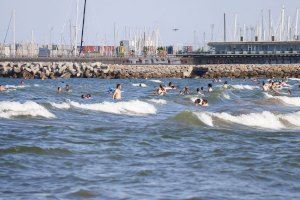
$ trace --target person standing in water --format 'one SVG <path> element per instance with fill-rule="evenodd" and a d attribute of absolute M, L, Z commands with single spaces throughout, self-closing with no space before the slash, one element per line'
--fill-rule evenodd
<path fill-rule="evenodd" d="M 161 85 L 158 86 L 160 87 L 156 90 L 156 94 L 159 95 L 165 95 L 167 92 L 165 88 Z"/>
<path fill-rule="evenodd" d="M 208 84 L 208 92 L 212 92 L 213 91 L 212 86 L 212 84 Z"/>
<path fill-rule="evenodd" d="M 116 87 L 116 88 L 113 94 L 113 99 L 117 100 L 121 99 L 121 84 L 117 84 Z"/>
<path fill-rule="evenodd" d="M 190 92 L 189 88 L 186 86 L 184 88 L 180 93 L 182 95 L 188 95 Z"/>
<path fill-rule="evenodd" d="M 57 93 L 59 93 L 63 92 L 62 88 L 60 87 L 57 88 Z"/>
<path fill-rule="evenodd" d="M 0 85 L 0 92 L 7 90 L 6 89 L 6 87 L 2 85 Z"/>
<path fill-rule="evenodd" d="M 223 87 L 225 89 L 229 88 L 228 87 L 228 83 L 229 82 L 225 81 Z"/>
<path fill-rule="evenodd" d="M 67 92 L 71 92 L 71 89 L 69 85 L 67 84 L 65 88 L 66 93 Z"/>

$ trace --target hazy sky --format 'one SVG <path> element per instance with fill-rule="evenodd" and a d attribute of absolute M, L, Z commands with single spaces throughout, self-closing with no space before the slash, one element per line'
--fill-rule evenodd
<path fill-rule="evenodd" d="M 214 37 L 219 39 L 222 37 L 223 23 L 223 13 L 226 12 L 228 16 L 228 31 L 229 37 L 233 35 L 233 23 L 235 14 L 238 14 L 238 22 L 240 25 L 245 24 L 254 26 L 261 21 L 261 9 L 265 9 L 266 19 L 268 9 L 272 10 L 273 20 L 276 24 L 279 19 L 281 6 L 284 4 L 286 8 L 286 13 L 291 16 L 291 20 L 295 20 L 296 8 L 300 8 L 300 0 L 87 0 L 87 10 L 85 44 L 100 44 L 104 42 L 113 43 L 113 23 L 117 24 L 120 39 L 124 38 L 125 26 L 133 28 L 156 27 L 160 28 L 161 41 L 165 44 L 192 44 L 194 40 L 194 31 L 196 31 L 196 38 L 197 42 L 203 41 L 203 33 L 206 32 L 206 38 L 210 40 L 211 36 L 210 29 L 212 23 L 215 26 Z M 36 42 L 43 43 L 49 43 L 51 34 L 52 41 L 58 43 L 62 35 L 67 44 L 70 40 L 70 18 L 75 24 L 76 8 L 76 0 L 0 0 L 0 42 L 3 42 L 8 25 L 12 10 L 16 9 L 16 37 L 18 42 L 27 42 L 31 40 L 31 33 L 34 29 L 34 38 Z M 80 26 L 83 6 L 83 0 L 80 0 Z M 12 41 L 12 31 L 10 31 L 7 39 L 8 43 Z M 178 32 L 171 31 L 173 27 L 180 28 Z"/>

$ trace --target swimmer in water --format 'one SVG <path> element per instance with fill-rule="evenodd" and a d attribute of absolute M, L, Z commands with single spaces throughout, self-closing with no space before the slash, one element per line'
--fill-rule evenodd
<path fill-rule="evenodd" d="M 0 92 L 7 90 L 6 89 L 6 87 L 2 85 L 0 85 Z"/>
<path fill-rule="evenodd" d="M 225 89 L 229 88 L 228 87 L 228 83 L 229 82 L 225 81 L 223 87 Z"/>
<path fill-rule="evenodd" d="M 156 94 L 159 95 L 165 95 L 167 92 L 165 88 L 161 85 L 158 86 L 160 87 L 156 90 Z"/>
<path fill-rule="evenodd" d="M 264 81 L 263 83 L 263 84 L 262 88 L 264 92 L 265 90 L 265 92 L 270 90 L 269 89 L 268 83 L 267 85 Z"/>
<path fill-rule="evenodd" d="M 172 89 L 176 89 L 176 86 L 171 82 L 169 82 L 168 87 Z"/>
<path fill-rule="evenodd" d="M 212 86 L 212 84 L 208 84 L 208 92 L 212 92 L 213 91 Z"/>
<path fill-rule="evenodd" d="M 57 88 L 57 93 L 59 93 L 63 92 L 62 88 L 60 87 Z"/>
<path fill-rule="evenodd" d="M 186 86 L 184 88 L 180 93 L 182 95 L 188 95 L 190 92 L 189 88 Z"/>
<path fill-rule="evenodd" d="M 121 84 L 117 84 L 116 87 L 116 88 L 113 94 L 113 99 L 117 100 L 121 99 Z"/>
<path fill-rule="evenodd" d="M 194 103 L 195 103 L 196 106 L 200 106 L 207 107 L 208 105 L 208 101 L 205 99 L 196 99 Z"/>
<path fill-rule="evenodd" d="M 202 94 L 199 87 L 198 89 L 197 87 L 196 93 L 198 94 Z"/>
<path fill-rule="evenodd" d="M 67 84 L 65 88 L 66 93 L 67 92 L 71 92 L 71 89 L 69 85 Z"/>
<path fill-rule="evenodd" d="M 21 86 L 24 85 L 24 81 L 22 81 L 24 80 L 20 81 L 20 84 Z"/>
<path fill-rule="evenodd" d="M 85 95 L 81 95 L 81 98 L 84 99 L 91 99 L 92 98 L 91 94 L 87 94 Z"/>

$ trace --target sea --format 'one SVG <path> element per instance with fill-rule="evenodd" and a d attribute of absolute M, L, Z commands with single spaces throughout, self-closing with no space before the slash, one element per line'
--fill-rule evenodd
<path fill-rule="evenodd" d="M 223 79 L 219 80 L 203 79 L 134 79 L 118 80 L 84 79 L 27 80 L 21 85 L 21 79 L 0 79 L 0 84 L 6 86 L 7 90 L 0 93 L 0 200 L 21 199 L 48 200 L 57 199 L 181 199 L 191 200 L 204 199 L 255 200 L 300 199 L 300 79 L 288 79 L 286 84 L 279 94 L 262 91 L 261 84 L 268 79 Z M 153 92 L 160 84 L 167 85 L 170 81 L 179 88 L 168 91 L 167 95 L 158 96 Z M 111 92 L 117 83 L 122 85 L 122 99 L 117 101 L 112 99 Z M 209 103 L 208 107 L 195 106 L 194 101 L 197 97 L 207 99 Z M 58 93 L 57 87 L 71 86 L 71 91 Z M 191 94 L 179 95 L 180 91 L 185 86 L 189 87 Z M 213 93 L 206 92 L 208 83 L 213 84 Z M 204 87 L 204 94 L 197 94 L 195 89 Z M 92 99 L 82 99 L 80 95 L 91 94 Z M 227 80 L 229 87 L 224 90 L 223 85 Z M 290 89 L 293 95 L 287 94 Z"/>

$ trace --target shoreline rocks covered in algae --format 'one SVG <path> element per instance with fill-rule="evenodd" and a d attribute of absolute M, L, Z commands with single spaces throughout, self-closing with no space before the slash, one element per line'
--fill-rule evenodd
<path fill-rule="evenodd" d="M 112 79 L 135 78 L 193 78 L 197 77 L 204 78 L 220 78 L 224 77 L 237 78 L 253 77 L 270 78 L 275 77 L 277 78 L 292 77 L 300 78 L 300 64 L 282 64 L 278 65 L 268 64 L 230 64 L 208 65 L 123 65 L 111 64 L 113 65 L 102 64 L 98 62 L 93 63 L 65 62 L 0 62 L 0 77 L 32 79 L 38 79 L 73 78 L 95 78 Z"/>

